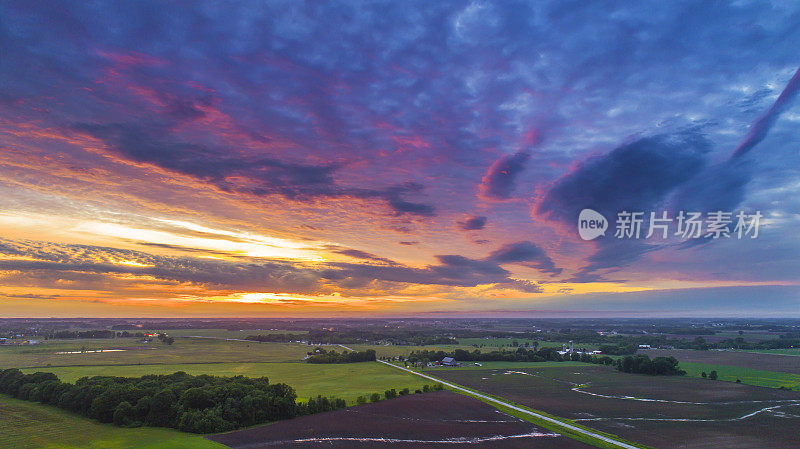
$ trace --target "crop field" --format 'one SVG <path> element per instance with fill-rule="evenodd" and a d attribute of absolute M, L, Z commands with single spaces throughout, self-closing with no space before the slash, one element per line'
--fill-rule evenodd
<path fill-rule="evenodd" d="M 738 380 L 745 384 L 764 387 L 774 388 L 778 388 L 782 387 L 794 390 L 800 390 L 800 375 L 791 373 L 787 373 L 767 371 L 731 366 L 684 362 L 680 364 L 681 368 L 685 370 L 689 376 L 701 378 L 703 372 L 709 374 L 712 370 L 717 372 L 719 381 L 724 381 L 735 382 Z"/>
<path fill-rule="evenodd" d="M 549 449 L 590 448 L 586 444 L 576 441 L 503 413 L 475 399 L 447 391 L 406 396 L 389 401 L 383 401 L 332 412 L 308 416 L 223 434 L 214 435 L 209 438 L 236 449 L 287 448 L 455 448 L 461 447 L 478 448 L 516 448 L 545 447 Z"/>
<path fill-rule="evenodd" d="M 308 331 L 286 330 L 245 329 L 239 330 L 215 329 L 175 329 L 165 331 L 173 337 L 198 336 L 206 336 L 222 338 L 227 338 L 244 339 L 248 336 L 253 335 L 282 334 L 294 334 L 298 336 L 298 339 L 302 339 L 302 336 Z M 157 329 L 148 332 L 160 332 Z"/>
<path fill-rule="evenodd" d="M 227 376 L 269 377 L 271 383 L 287 383 L 295 389 L 299 400 L 305 400 L 318 394 L 342 398 L 352 404 L 358 396 L 377 392 L 382 393 L 386 390 L 408 388 L 412 391 L 432 382 L 374 362 L 369 362 L 342 364 L 311 364 L 300 362 L 293 363 L 233 363 L 136 365 L 125 366 L 115 365 L 43 368 L 23 370 L 27 373 L 39 371 L 55 373 L 62 381 L 73 382 L 83 376 L 112 376 L 135 377 L 150 374 L 170 374 L 181 370 L 194 375 L 205 374 Z"/>
<path fill-rule="evenodd" d="M 683 377 L 657 377 L 620 373 L 608 367 L 593 365 L 546 367 L 524 369 L 442 370 L 435 373 L 436 377 L 504 398 L 522 405 L 574 420 L 578 423 L 640 443 L 659 448 L 736 448 L 740 447 L 783 448 L 800 446 L 800 435 L 792 429 L 800 428 L 800 393 L 725 382 L 719 382 Z"/>
<path fill-rule="evenodd" d="M 218 338 L 199 338 L 177 337 L 173 345 L 167 345 L 156 340 L 149 343 L 142 343 L 139 339 L 131 338 L 63 340 L 49 340 L 36 345 L 8 345 L 0 346 L 0 367 L 40 367 L 55 366 L 159 364 L 224 362 L 285 362 L 301 360 L 309 349 L 308 346 L 295 343 L 265 343 L 229 340 Z M 100 350 L 104 352 L 89 352 Z"/>
<path fill-rule="evenodd" d="M 506 339 L 499 338 L 497 339 L 465 338 L 463 339 L 458 339 L 459 345 L 432 345 L 420 346 L 398 345 L 382 345 L 348 344 L 347 346 L 356 351 L 363 351 L 367 349 L 371 349 L 375 350 L 378 357 L 384 357 L 407 356 L 412 352 L 425 350 L 430 351 L 440 351 L 451 352 L 457 349 L 463 349 L 471 352 L 477 349 L 483 352 L 488 352 L 498 350 L 516 351 L 518 347 L 511 346 L 514 340 L 510 338 Z M 557 342 L 539 342 L 539 348 L 552 347 L 561 347 L 563 343 Z M 578 345 L 582 348 L 593 350 L 598 348 L 594 345 Z M 518 339 L 517 341 L 520 345 L 526 342 L 533 343 L 533 340 Z"/>
<path fill-rule="evenodd" d="M 451 352 L 457 349 L 473 350 L 476 348 L 457 345 L 438 345 L 418 346 L 396 345 L 376 345 L 354 344 L 345 345 L 355 351 L 363 351 L 369 349 L 375 350 L 377 357 L 385 357 L 406 356 L 415 351 L 425 350 L 434 351 L 442 351 Z M 338 351 L 342 349 L 338 347 L 333 347 Z"/>
<path fill-rule="evenodd" d="M 800 348 L 783 348 L 785 349 L 764 350 L 744 351 L 747 352 L 757 353 L 764 354 L 780 355 L 789 356 L 800 356 Z"/>
<path fill-rule="evenodd" d="M 539 348 L 552 347 L 560 347 L 564 344 L 568 344 L 568 341 L 560 342 L 541 341 L 530 339 L 518 338 L 458 338 L 460 346 L 469 346 L 474 349 L 477 344 L 478 349 L 487 350 L 503 348 L 515 348 L 526 343 L 530 345 L 536 344 Z M 575 346 L 592 350 L 597 349 L 597 345 L 587 344 L 575 344 Z M 512 344 L 517 341 L 518 346 Z"/>
<path fill-rule="evenodd" d="M 800 375 L 800 360 L 790 356 L 740 351 L 725 351 L 669 350 L 653 350 L 638 351 L 651 357 L 666 356 L 672 356 L 681 362 L 687 362 L 731 366 L 777 372 L 793 373 Z"/>
<path fill-rule="evenodd" d="M 213 442 L 199 436 L 161 428 L 122 428 L 107 424 L 101 424 L 74 414 L 63 411 L 55 407 L 15 399 L 0 394 L 0 447 L 7 449 L 160 449 L 225 449 L 222 445 Z"/>

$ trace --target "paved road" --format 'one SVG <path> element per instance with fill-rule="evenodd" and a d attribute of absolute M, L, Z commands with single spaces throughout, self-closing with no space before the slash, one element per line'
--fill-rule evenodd
<path fill-rule="evenodd" d="M 506 402 L 475 392 L 454 384 L 446 382 L 434 377 L 430 376 L 402 367 L 380 360 L 376 361 L 398 369 L 438 382 L 451 388 L 465 392 L 480 398 L 531 416 L 557 425 L 587 436 L 609 443 L 618 447 L 629 449 L 639 449 L 637 447 L 591 431 L 575 426 L 547 416 L 518 407 Z"/>

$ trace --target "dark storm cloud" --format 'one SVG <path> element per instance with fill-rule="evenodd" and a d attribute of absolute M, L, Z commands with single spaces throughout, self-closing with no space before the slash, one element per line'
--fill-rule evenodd
<path fill-rule="evenodd" d="M 710 145 L 704 137 L 695 131 L 686 131 L 681 134 L 646 137 L 618 147 L 607 154 L 586 160 L 574 171 L 557 180 L 546 193 L 536 209 L 536 213 L 569 224 L 575 223 L 581 210 L 587 208 L 595 210 L 608 217 L 614 217 L 618 211 L 651 211 L 655 205 L 665 200 L 672 191 L 702 171 L 706 164 L 706 156 Z"/>
<path fill-rule="evenodd" d="M 119 124 L 105 125 L 79 124 L 74 126 L 75 130 L 83 131 L 103 140 L 112 150 L 133 161 L 150 163 L 212 183 L 226 191 L 242 191 L 259 196 L 278 194 L 291 199 L 306 201 L 321 198 L 346 197 L 364 199 L 382 199 L 399 215 L 407 214 L 422 216 L 433 216 L 435 211 L 430 205 L 408 201 L 405 196 L 418 193 L 424 188 L 417 183 L 406 183 L 381 190 L 342 187 L 334 179 L 334 173 L 342 167 L 335 165 L 315 165 L 292 163 L 271 157 L 243 155 L 231 149 L 211 147 L 197 144 L 173 142 L 169 141 L 168 133 L 163 127 L 153 124 L 145 128 L 133 125 Z M 240 185 L 229 178 L 248 179 L 247 188 Z"/>
<path fill-rule="evenodd" d="M 551 258 L 539 247 L 532 242 L 525 241 L 508 244 L 491 253 L 487 259 L 499 263 L 517 263 L 527 265 L 546 273 L 554 275 L 560 274 L 563 270 L 562 268 L 557 268 Z"/>
<path fill-rule="evenodd" d="M 472 230 L 480 230 L 484 228 L 487 222 L 487 217 L 483 216 L 472 216 L 462 221 L 458 222 L 460 228 L 467 231 Z"/>

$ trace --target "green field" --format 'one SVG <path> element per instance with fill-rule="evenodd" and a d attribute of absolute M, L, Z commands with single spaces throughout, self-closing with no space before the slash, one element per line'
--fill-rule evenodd
<path fill-rule="evenodd" d="M 680 367 L 687 372 L 687 375 L 693 377 L 701 377 L 702 372 L 710 373 L 712 370 L 716 370 L 718 374 L 718 380 L 734 382 L 738 379 L 743 383 L 750 385 L 774 388 L 786 387 L 795 390 L 800 390 L 800 375 L 791 373 L 787 373 L 757 370 L 748 368 L 709 364 L 685 362 L 680 362 Z"/>
<path fill-rule="evenodd" d="M 468 346 L 474 350 L 476 345 L 483 351 L 506 348 L 516 350 L 519 345 L 523 345 L 527 342 L 530 346 L 538 343 L 538 348 L 553 347 L 560 347 L 564 344 L 568 344 L 568 342 L 558 342 L 540 341 L 531 339 L 517 338 L 458 338 L 459 346 Z M 575 343 L 575 347 L 585 348 L 592 350 L 597 349 L 597 345 L 579 343 Z M 512 346 L 514 341 L 518 342 L 518 346 Z"/>
<path fill-rule="evenodd" d="M 73 382 L 81 377 L 102 375 L 109 376 L 136 377 L 149 374 L 170 374 L 181 370 L 194 375 L 205 374 L 227 376 L 241 375 L 251 377 L 267 376 L 272 383 L 286 383 L 295 388 L 299 400 L 305 400 L 318 394 L 342 398 L 353 404 L 359 395 L 368 395 L 373 392 L 381 392 L 393 388 L 399 390 L 407 387 L 413 391 L 430 382 L 416 376 L 373 362 L 342 364 L 312 364 L 298 362 L 294 363 L 233 363 L 136 365 L 124 366 L 115 365 L 99 366 L 64 367 L 25 369 L 26 374 L 38 371 L 55 373 L 62 381 Z"/>
<path fill-rule="evenodd" d="M 129 429 L 99 423 L 59 409 L 55 407 L 14 399 L 0 394 L 0 447 L 7 449 L 194 449 L 222 449 L 226 447 L 199 436 L 166 429 L 142 427 Z"/>
<path fill-rule="evenodd" d="M 784 348 L 786 349 L 762 350 L 758 350 L 742 351 L 744 352 L 748 352 L 766 354 L 779 355 L 796 356 L 800 356 L 800 348 Z"/>
<path fill-rule="evenodd" d="M 534 340 L 504 338 L 491 339 L 473 338 L 458 339 L 459 345 L 434 345 L 418 346 L 396 345 L 382 345 L 348 344 L 346 346 L 356 351 L 363 351 L 367 349 L 371 349 L 375 350 L 378 357 L 385 357 L 408 356 L 411 352 L 427 350 L 428 351 L 439 351 L 452 352 L 458 349 L 466 350 L 471 352 L 477 349 L 484 353 L 498 350 L 515 351 L 519 348 L 512 345 L 513 341 L 517 341 L 521 345 L 526 342 L 533 344 Z M 561 347 L 563 342 L 539 342 L 539 349 L 547 347 Z M 589 350 L 597 350 L 597 345 L 581 344 L 574 347 L 585 348 Z"/>
<path fill-rule="evenodd" d="M 308 346 L 295 343 L 264 343 L 244 341 L 234 341 L 217 338 L 198 338 L 176 337 L 173 345 L 167 345 L 156 340 L 143 344 L 140 339 L 130 338 L 62 340 L 49 340 L 36 345 L 0 345 L 0 367 L 31 367 L 98 365 L 118 364 L 116 365 L 228 362 L 288 362 L 301 360 L 309 350 Z M 86 351 L 100 349 L 123 349 L 116 352 L 91 353 Z M 80 352 L 69 354 L 61 354 L 57 352 Z"/>

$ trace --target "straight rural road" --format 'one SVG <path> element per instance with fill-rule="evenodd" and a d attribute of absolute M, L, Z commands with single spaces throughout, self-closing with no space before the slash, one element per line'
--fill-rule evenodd
<path fill-rule="evenodd" d="M 518 407 L 506 402 L 490 397 L 451 383 L 446 382 L 434 377 L 430 376 L 402 367 L 380 360 L 376 360 L 379 362 L 394 368 L 399 369 L 424 378 L 438 382 L 451 388 L 465 392 L 469 394 L 531 416 L 557 425 L 571 430 L 575 432 L 609 443 L 618 447 L 629 449 L 641 449 L 636 446 L 631 445 L 600 434 L 595 433 L 587 430 L 535 412 Z"/>

